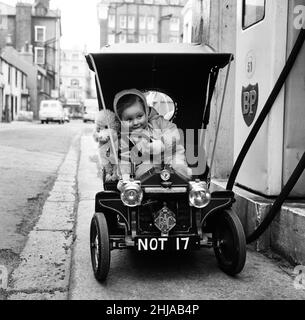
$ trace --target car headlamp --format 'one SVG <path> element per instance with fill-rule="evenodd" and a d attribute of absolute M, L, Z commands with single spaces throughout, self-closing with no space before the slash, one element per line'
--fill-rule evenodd
<path fill-rule="evenodd" d="M 128 181 L 123 183 L 121 190 L 121 199 L 124 205 L 130 207 L 135 207 L 140 205 L 142 201 L 143 197 L 143 193 L 140 184 L 140 182 L 134 181 Z"/>
<path fill-rule="evenodd" d="M 210 203 L 211 199 L 211 194 L 208 188 L 206 183 L 202 181 L 196 181 L 194 182 L 190 182 L 189 187 L 190 185 L 189 198 L 190 206 L 196 207 L 201 209 L 205 207 Z"/>

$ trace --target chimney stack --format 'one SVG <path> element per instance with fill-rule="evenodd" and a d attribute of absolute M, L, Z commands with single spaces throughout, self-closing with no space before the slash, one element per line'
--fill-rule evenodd
<path fill-rule="evenodd" d="M 17 3 L 16 6 L 16 49 L 20 52 L 26 42 L 31 43 L 32 25 L 32 5 L 27 3 Z"/>
<path fill-rule="evenodd" d="M 42 4 L 48 11 L 50 8 L 50 0 L 36 0 L 35 2 L 35 6 L 37 6 L 38 4 Z"/>

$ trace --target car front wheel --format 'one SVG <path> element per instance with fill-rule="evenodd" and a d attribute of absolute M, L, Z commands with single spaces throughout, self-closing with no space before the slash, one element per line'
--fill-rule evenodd
<path fill-rule="evenodd" d="M 90 232 L 90 246 L 91 258 L 92 266 L 95 278 L 100 282 L 102 282 L 106 280 L 109 271 L 110 265 L 110 249 L 109 240 L 108 227 L 106 219 L 104 213 L 95 213 L 91 221 Z"/>
<path fill-rule="evenodd" d="M 232 210 L 226 210 L 218 216 L 215 224 L 215 228 L 213 234 L 213 243 L 215 255 L 219 266 L 222 271 L 231 276 L 236 275 L 242 271 L 244 267 L 246 259 L 246 241 L 243 227 L 236 213 Z"/>

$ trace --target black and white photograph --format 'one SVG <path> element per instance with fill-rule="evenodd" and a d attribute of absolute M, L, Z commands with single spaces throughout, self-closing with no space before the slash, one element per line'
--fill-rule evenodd
<path fill-rule="evenodd" d="M 0 0 L 0 301 L 95 301 L 101 317 L 110 319 L 149 318 L 204 319 L 206 303 L 213 301 L 305 301 L 305 0 Z"/>

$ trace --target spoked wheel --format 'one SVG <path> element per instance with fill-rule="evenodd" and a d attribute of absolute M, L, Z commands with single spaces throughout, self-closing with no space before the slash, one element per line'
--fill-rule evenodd
<path fill-rule="evenodd" d="M 220 269 L 230 276 L 234 276 L 242 271 L 244 267 L 246 259 L 246 241 L 243 227 L 238 217 L 233 210 L 226 210 L 221 214 L 217 217 L 215 228 L 213 235 L 213 243 L 215 255 L 217 259 Z"/>
<path fill-rule="evenodd" d="M 90 243 L 91 259 L 93 271 L 95 276 L 98 281 L 103 282 L 107 277 L 109 271 L 110 265 L 110 251 L 109 240 L 108 227 L 106 219 L 103 213 L 96 213 L 93 217 L 91 221 L 90 232 Z"/>

